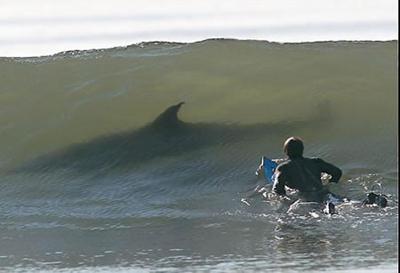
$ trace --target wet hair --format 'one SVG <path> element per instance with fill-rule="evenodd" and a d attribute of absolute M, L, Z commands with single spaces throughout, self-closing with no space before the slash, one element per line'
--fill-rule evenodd
<path fill-rule="evenodd" d="M 290 158 L 295 158 L 302 157 L 303 155 L 304 147 L 303 142 L 300 138 L 296 137 L 289 137 L 285 142 L 283 147 L 284 151 L 285 154 Z"/>

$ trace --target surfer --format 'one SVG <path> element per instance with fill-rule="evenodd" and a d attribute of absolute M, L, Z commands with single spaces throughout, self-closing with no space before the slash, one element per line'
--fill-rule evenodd
<path fill-rule="evenodd" d="M 267 199 L 269 195 L 268 185 L 272 185 L 272 192 L 282 197 L 286 200 L 291 201 L 293 196 L 297 196 L 301 198 L 290 205 L 289 211 L 297 206 L 308 202 L 322 205 L 323 211 L 328 214 L 336 213 L 335 204 L 338 204 L 349 201 L 350 199 L 341 197 L 331 192 L 323 185 L 322 181 L 328 178 L 330 182 L 338 183 L 343 173 L 340 168 L 319 158 L 307 158 L 303 157 L 304 145 L 302 140 L 297 137 L 289 137 L 284 144 L 284 152 L 288 158 L 284 159 L 276 159 L 272 160 L 263 156 L 260 164 L 256 172 L 256 176 L 264 178 L 267 183 L 265 186 L 259 185 L 254 189 L 252 193 L 245 198 L 240 199 L 246 204 L 250 205 L 247 199 L 260 195 Z M 370 192 L 364 201 L 358 203 L 362 205 L 376 205 L 382 207 L 386 207 L 388 202 L 387 197 L 383 194 L 377 194 Z"/>
<path fill-rule="evenodd" d="M 334 165 L 326 162 L 319 158 L 309 158 L 303 157 L 304 146 L 302 140 L 297 137 L 290 137 L 285 142 L 283 148 L 288 160 L 278 165 L 275 172 L 275 177 L 273 187 L 273 192 L 281 196 L 285 196 L 286 194 L 285 186 L 291 189 L 297 190 L 301 199 L 308 202 L 315 202 L 322 203 L 329 201 L 329 197 L 341 198 L 332 193 L 322 184 L 321 175 L 323 173 L 330 175 L 330 182 L 338 183 L 342 175 L 341 169 Z M 329 206 L 333 211 L 334 207 L 330 204 Z"/>

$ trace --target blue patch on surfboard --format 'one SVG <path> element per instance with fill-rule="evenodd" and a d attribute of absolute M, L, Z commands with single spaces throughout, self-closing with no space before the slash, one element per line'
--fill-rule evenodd
<path fill-rule="evenodd" d="M 273 184 L 275 172 L 275 170 L 278 165 L 278 164 L 270 159 L 266 158 L 268 157 L 263 156 L 262 159 L 262 163 L 264 171 L 265 178 L 267 182 L 267 184 Z"/>

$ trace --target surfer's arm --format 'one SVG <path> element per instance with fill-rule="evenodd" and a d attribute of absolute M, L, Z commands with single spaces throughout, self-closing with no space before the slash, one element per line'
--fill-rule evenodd
<path fill-rule="evenodd" d="M 279 195 L 286 195 L 285 184 L 285 177 L 284 173 L 283 173 L 277 169 L 276 172 L 275 180 L 273 186 L 272 191 Z"/>
<path fill-rule="evenodd" d="M 320 167 L 321 171 L 330 175 L 331 177 L 330 182 L 334 182 L 337 183 L 341 177 L 342 175 L 342 171 L 337 167 L 332 164 L 326 162 L 321 159 L 317 159 L 318 164 Z"/>

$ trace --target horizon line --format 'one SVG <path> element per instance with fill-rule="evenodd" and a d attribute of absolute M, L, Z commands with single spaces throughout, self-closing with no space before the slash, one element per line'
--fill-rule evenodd
<path fill-rule="evenodd" d="M 59 51 L 52 53 L 41 55 L 14 56 L 0 56 L 0 59 L 6 59 L 10 58 L 17 59 L 22 59 L 37 58 L 48 57 L 65 54 L 76 52 L 104 51 L 116 49 L 122 49 L 136 46 L 141 47 L 144 45 L 167 44 L 185 45 L 192 44 L 196 44 L 203 43 L 209 41 L 248 41 L 263 42 L 273 44 L 278 44 L 282 45 L 289 44 L 306 44 L 329 43 L 342 43 L 346 42 L 348 43 L 352 43 L 385 42 L 398 42 L 398 39 L 385 39 L 381 40 L 377 39 L 372 40 L 364 39 L 349 39 L 327 40 L 300 41 L 290 42 L 267 40 L 260 39 L 256 39 L 248 38 L 250 39 L 232 38 L 208 38 L 189 42 L 185 42 L 162 40 L 153 40 L 143 41 L 126 45 L 106 47 L 93 48 L 81 49 L 71 49 Z"/>

